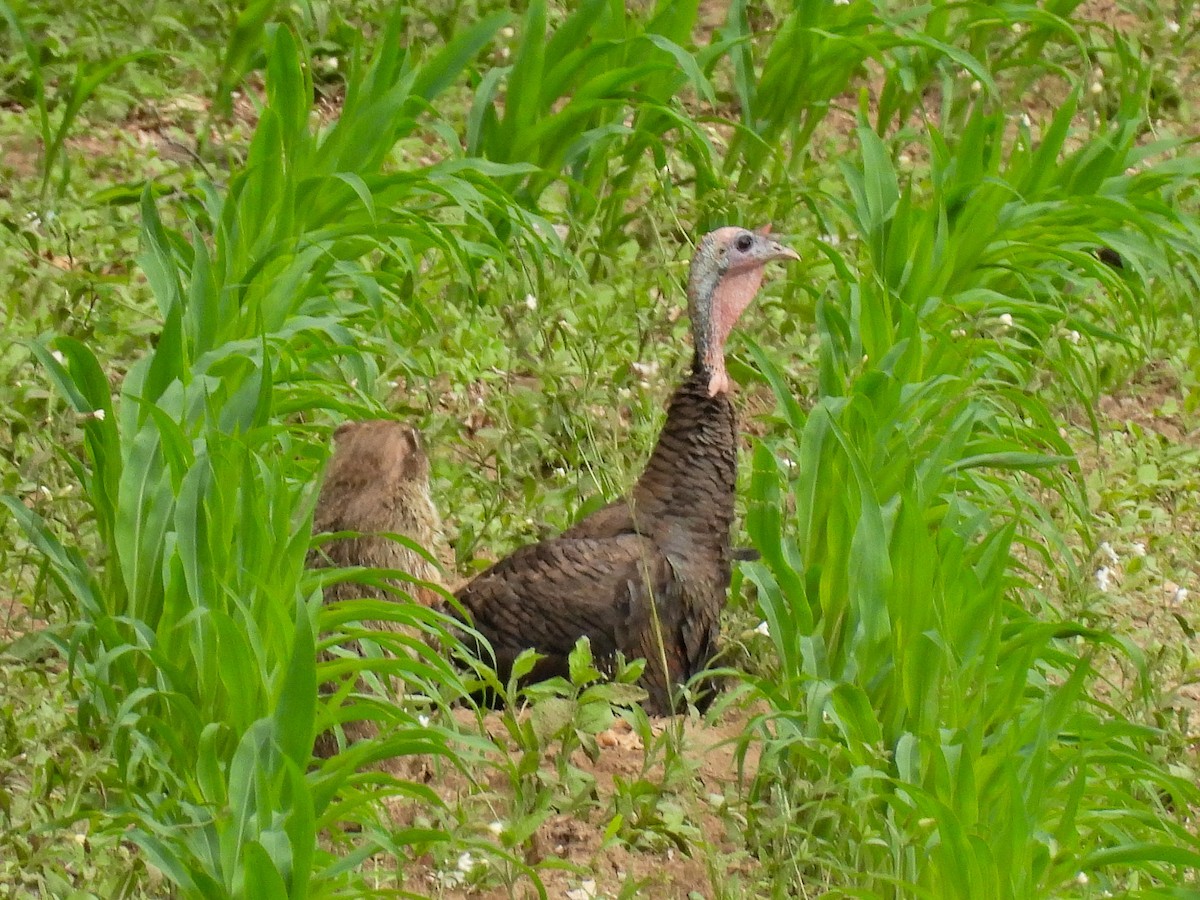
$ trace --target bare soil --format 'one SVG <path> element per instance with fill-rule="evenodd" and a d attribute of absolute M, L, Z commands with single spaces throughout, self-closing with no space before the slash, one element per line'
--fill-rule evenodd
<path fill-rule="evenodd" d="M 524 845 L 525 864 L 535 867 L 549 896 L 580 900 L 616 896 L 635 883 L 640 897 L 685 898 L 694 892 L 712 897 L 715 878 L 724 883 L 732 873 L 749 874 L 755 864 L 727 834 L 718 799 L 738 778 L 737 744 L 751 714 L 743 711 L 728 714 L 714 725 L 690 720 L 683 724 L 679 753 L 696 763 L 688 783 L 664 794 L 685 808 L 686 823 L 702 835 L 702 840 L 656 850 L 638 849 L 620 840 L 606 839 L 615 811 L 613 801 L 621 780 L 628 782 L 640 776 L 653 783 L 664 776 L 662 762 L 649 761 L 641 740 L 623 720 L 618 719 L 613 728 L 597 736 L 601 751 L 595 762 L 582 752 L 573 753 L 570 764 L 595 779 L 595 798 L 585 813 L 553 813 Z M 509 886 L 477 888 L 458 884 L 466 860 L 437 861 L 427 854 L 407 876 L 443 898 L 534 898 L 538 892 L 527 876 L 513 875 Z M 433 772 L 427 759 L 396 760 L 389 768 L 395 775 L 429 783 L 448 804 L 472 805 L 467 780 L 457 773 Z M 497 808 L 505 808 L 512 800 L 509 782 L 498 764 L 487 779 L 486 791 L 475 803 L 483 833 Z M 514 754 L 498 714 L 490 714 L 485 721 L 486 733 L 495 741 L 495 754 Z M 392 818 L 398 826 L 411 825 L 414 808 L 405 803 L 392 806 Z M 757 747 L 750 746 L 741 765 L 748 775 L 758 766 Z M 475 728 L 474 714 L 462 709 L 456 716 L 467 731 Z M 673 724 L 663 719 L 651 721 L 656 737 Z M 549 753 L 543 766 L 554 766 Z"/>

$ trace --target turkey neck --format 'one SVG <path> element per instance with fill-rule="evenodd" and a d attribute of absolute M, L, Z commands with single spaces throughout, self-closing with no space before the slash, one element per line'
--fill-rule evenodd
<path fill-rule="evenodd" d="M 657 444 L 643 473 L 632 491 L 633 513 L 640 532 L 667 540 L 673 535 L 693 541 L 698 540 L 711 549 L 728 548 L 736 482 L 736 419 L 734 409 L 726 393 L 709 396 L 710 371 L 698 354 L 691 373 L 674 393 Z"/>

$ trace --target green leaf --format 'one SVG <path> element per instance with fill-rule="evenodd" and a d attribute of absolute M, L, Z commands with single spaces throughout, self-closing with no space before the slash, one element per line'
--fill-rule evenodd
<path fill-rule="evenodd" d="M 547 697 L 534 704 L 530 711 L 530 722 L 539 747 L 546 747 L 566 731 L 574 722 L 578 704 L 574 699 L 556 697 Z"/>
<path fill-rule="evenodd" d="M 218 77 L 214 100 L 218 111 L 228 117 L 232 112 L 231 95 L 249 69 L 253 56 L 261 47 L 264 29 L 267 21 L 273 14 L 277 5 L 276 0 L 250 0 L 240 11 L 224 50 L 221 69 Z"/>
<path fill-rule="evenodd" d="M 595 667 L 592 656 L 590 640 L 585 635 L 578 640 L 569 655 L 568 659 L 570 680 L 573 685 L 581 686 L 600 678 L 602 673 Z"/>

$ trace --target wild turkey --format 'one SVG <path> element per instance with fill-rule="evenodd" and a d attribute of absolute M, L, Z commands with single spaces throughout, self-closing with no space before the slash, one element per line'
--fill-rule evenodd
<path fill-rule="evenodd" d="M 515 657 L 529 647 L 545 655 L 529 678 L 536 680 L 567 674 L 567 657 L 581 635 L 588 636 L 596 659 L 612 658 L 619 650 L 627 657 L 648 660 L 642 683 L 650 695 L 644 708 L 655 716 L 673 712 L 672 686 L 681 684 L 706 667 L 714 654 L 731 575 L 730 531 L 734 516 L 737 455 L 737 426 L 724 359 L 724 344 L 738 318 L 757 293 L 768 261 L 798 259 L 797 253 L 768 237 L 769 226 L 758 232 L 727 226 L 704 236 L 690 265 L 688 293 L 694 348 L 692 371 L 672 397 L 665 424 L 648 464 L 629 495 L 601 509 L 555 538 L 521 548 L 472 580 L 455 594 L 494 649 L 499 677 L 506 681 Z"/>
<path fill-rule="evenodd" d="M 313 515 L 313 535 L 349 531 L 361 534 L 329 541 L 310 550 L 307 562 L 311 568 L 360 566 L 393 569 L 412 575 L 416 582 L 389 578 L 389 583 L 422 605 L 431 606 L 443 602 L 440 594 L 430 586 L 443 580 L 436 564 L 411 548 L 384 535 L 400 534 L 430 552 L 444 557 L 440 518 L 431 498 L 429 461 L 416 430 L 393 420 L 372 420 L 342 424 L 335 433 L 335 445 Z M 401 602 L 400 597 L 385 587 L 344 580 L 324 588 L 325 603 L 365 598 Z M 367 720 L 350 720 L 342 727 L 348 743 L 375 735 L 375 726 Z M 337 753 L 337 738 L 328 730 L 317 737 L 313 755 L 323 758 Z M 393 620 L 363 622 L 367 628 L 421 637 Z M 404 687 L 396 680 L 392 688 L 398 692 Z M 349 645 L 361 653 L 357 640 Z M 326 650 L 321 659 L 332 657 Z M 323 694 L 332 686 L 322 686 Z"/>

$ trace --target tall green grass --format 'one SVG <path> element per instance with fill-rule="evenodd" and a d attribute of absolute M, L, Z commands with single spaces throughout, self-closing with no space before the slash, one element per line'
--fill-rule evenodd
<path fill-rule="evenodd" d="M 344 883 L 350 870 L 315 842 L 333 823 L 374 818 L 364 797 L 394 794 L 438 802 L 428 787 L 355 773 L 366 762 L 405 753 L 450 754 L 446 731 L 418 723 L 417 711 L 463 694 L 460 678 L 446 660 L 418 640 L 378 637 L 397 654 L 389 662 L 338 659 L 317 667 L 315 649 L 335 642 L 348 621 L 388 617 L 424 632 L 441 633 L 439 617 L 412 604 L 321 606 L 318 586 L 333 575 L 305 573 L 314 482 L 327 451 L 329 430 L 321 415 L 362 416 L 375 412 L 369 392 L 388 342 L 373 333 L 391 305 L 423 302 L 408 292 L 421 265 L 470 282 L 481 258 L 503 259 L 532 234 L 531 222 L 490 180 L 509 171 L 484 162 L 450 160 L 425 170 L 384 171 L 392 147 L 492 34 L 496 20 L 470 30 L 423 63 L 400 51 L 396 16 L 370 59 L 352 60 L 341 117 L 325 131 L 310 124 L 312 93 L 302 49 L 287 29 L 274 29 L 267 44 L 267 99 L 245 162 L 224 191 L 210 185 L 193 200 L 190 235 L 163 226 L 148 190 L 143 199 L 144 249 L 141 261 L 164 322 L 156 346 L 131 368 L 115 397 L 98 354 L 79 341 L 61 337 L 31 348 L 83 426 L 86 457 L 73 464 L 90 506 L 104 556 L 97 563 L 58 543 L 32 512 L 12 497 L 4 502 L 47 557 L 55 581 L 79 619 L 60 644 L 83 681 L 79 727 L 107 735 L 119 771 L 120 805 L 109 813 L 181 891 L 206 896 L 303 896 Z M 316 684 L 333 679 L 352 684 L 367 665 L 399 677 L 426 706 L 386 707 L 366 699 L 318 711 Z M 308 772 L 314 734 L 337 720 L 366 715 L 387 720 L 386 736 Z M 386 828 L 361 841 L 358 855 L 446 838 L 434 829 L 399 835 Z M 507 221 L 511 233 L 499 239 L 489 222 Z"/>
<path fill-rule="evenodd" d="M 502 162 L 533 164 L 537 168 L 509 183 L 525 204 L 544 204 L 581 228 L 603 248 L 617 243 L 636 214 L 630 209 L 646 171 L 666 169 L 669 157 L 687 159 L 699 193 L 714 186 L 718 161 L 712 144 L 693 112 L 682 107 L 682 96 L 710 106 L 716 98 L 708 73 L 721 57 L 725 43 L 698 50 L 689 47 L 696 22 L 697 3 L 658 2 L 645 15 L 603 0 L 589 0 L 568 11 L 550 30 L 547 2 L 537 0 L 529 4 L 511 48 L 511 64 L 494 67 L 483 74 L 475 88 L 465 131 L 467 152 Z"/>
<path fill-rule="evenodd" d="M 824 247 L 832 277 L 818 300 L 819 396 L 812 410 L 800 409 L 775 354 L 757 348 L 753 356 L 777 394 L 783 436 L 756 447 L 747 526 L 763 560 L 749 567 L 778 657 L 778 668 L 756 683 L 773 711 L 761 718 L 767 759 L 752 790 L 763 846 L 779 854 L 811 853 L 797 877 L 845 879 L 871 896 L 990 897 L 1054 896 L 1086 881 L 1103 889 L 1189 884 L 1200 861 L 1200 843 L 1173 810 L 1195 808 L 1200 791 L 1167 767 L 1155 729 L 1135 724 L 1100 694 L 1093 660 L 1104 645 L 1139 655 L 1107 633 L 1056 620 L 1040 585 L 1069 582 L 1074 554 L 1043 502 L 1051 494 L 1064 495 L 1086 537 L 1086 500 L 1075 487 L 1073 458 L 1059 431 L 1055 407 L 1095 402 L 1097 370 L 1086 349 L 1106 341 L 1140 353 L 1153 323 L 1153 279 L 1176 285 L 1176 264 L 1195 265 L 1192 222 L 1161 199 L 1196 176 L 1194 161 L 1153 158 L 1136 145 L 1137 121 L 1118 119 L 1072 149 L 1065 145 L 1076 106 L 1067 102 L 1033 147 L 1026 132 L 1009 136 L 1002 116 L 975 107 L 958 133 L 930 131 L 931 178 L 902 184 L 883 141 L 864 125 L 857 134 L 861 160 L 844 164 L 846 228 L 861 236 L 857 255 Z M 1118 273 L 1098 260 L 1096 247 L 1119 246 L 1125 267 Z M 825 802 L 804 795 L 813 783 L 826 786 Z M 799 807 L 794 821 L 769 812 Z"/>

